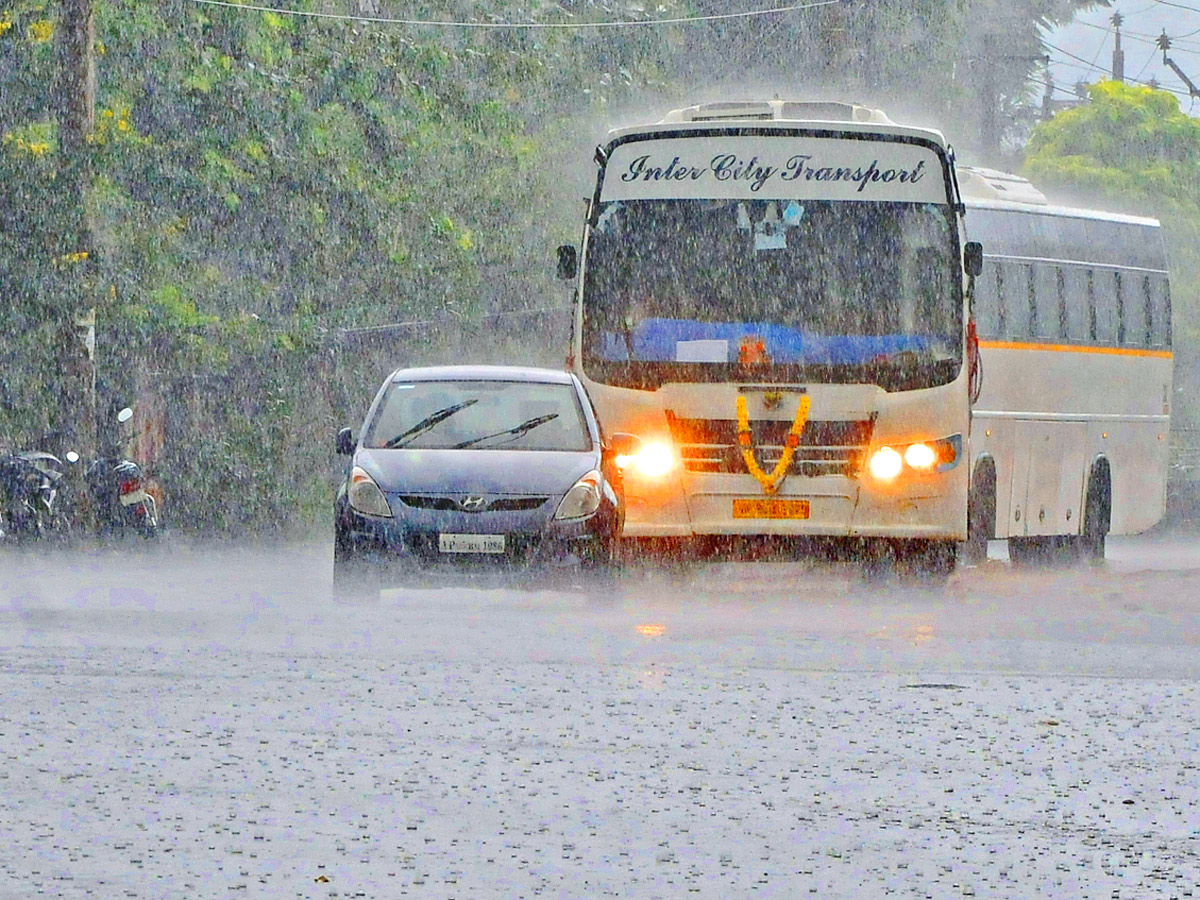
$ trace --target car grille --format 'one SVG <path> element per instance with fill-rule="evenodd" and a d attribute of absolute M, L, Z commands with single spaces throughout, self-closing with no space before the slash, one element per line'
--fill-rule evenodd
<path fill-rule="evenodd" d="M 533 497 L 501 497 L 493 499 L 485 499 L 479 506 L 463 507 L 461 501 L 468 498 L 464 496 L 400 495 L 399 499 L 408 507 L 419 509 L 475 513 L 486 512 L 498 512 L 529 511 L 539 508 L 549 500 L 547 496 Z"/>
<path fill-rule="evenodd" d="M 874 419 L 810 421 L 806 424 L 788 474 L 809 477 L 833 475 L 855 478 L 862 469 L 873 431 Z M 667 410 L 667 417 L 673 440 L 679 450 L 684 470 L 690 473 L 745 473 L 746 468 L 737 440 L 737 424 L 735 420 L 679 418 Z M 791 423 L 784 421 L 760 420 L 749 423 L 759 465 L 770 472 L 782 456 Z"/>

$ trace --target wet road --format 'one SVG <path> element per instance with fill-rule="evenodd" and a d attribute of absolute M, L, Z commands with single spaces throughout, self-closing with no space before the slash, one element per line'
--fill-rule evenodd
<path fill-rule="evenodd" d="M 1187 897 L 1200 882 L 1200 762 L 1195 754 L 1200 659 L 1200 537 L 1113 539 L 1104 570 L 1013 572 L 1002 559 L 957 575 L 945 588 L 866 584 L 845 568 L 795 563 L 733 563 L 628 571 L 610 592 L 584 590 L 569 580 L 388 590 L 376 605 L 336 606 L 328 601 L 328 550 L 318 543 L 249 550 L 169 544 L 160 548 L 0 558 L 0 898 L 197 896 L 326 897 L 1028 896 Z"/>

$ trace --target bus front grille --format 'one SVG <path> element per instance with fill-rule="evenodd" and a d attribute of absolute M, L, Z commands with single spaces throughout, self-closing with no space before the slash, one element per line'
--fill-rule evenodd
<path fill-rule="evenodd" d="M 857 477 L 863 466 L 873 430 L 873 420 L 810 421 L 806 424 L 788 474 L 809 477 L 830 476 Z M 709 419 L 684 419 L 667 410 L 667 417 L 673 440 L 679 450 L 684 471 L 691 473 L 745 473 L 746 468 L 737 439 L 737 422 L 733 420 Z M 759 465 L 770 472 L 781 458 L 791 423 L 784 421 L 760 421 L 749 423 Z"/>

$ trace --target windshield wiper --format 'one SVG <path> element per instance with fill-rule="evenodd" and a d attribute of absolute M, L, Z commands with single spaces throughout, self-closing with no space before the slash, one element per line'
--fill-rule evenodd
<path fill-rule="evenodd" d="M 473 398 L 437 411 L 428 416 L 401 434 L 386 442 L 383 447 L 390 449 L 399 449 L 459 411 L 478 402 L 478 398 Z"/>
<path fill-rule="evenodd" d="M 467 440 L 454 445 L 452 449 L 462 449 L 490 439 L 507 435 L 518 437 L 537 427 L 558 417 L 557 412 L 532 418 L 516 426 L 502 431 Z"/>

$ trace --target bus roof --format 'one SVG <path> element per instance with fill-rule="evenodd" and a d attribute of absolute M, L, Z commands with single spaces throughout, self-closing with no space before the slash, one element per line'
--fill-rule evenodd
<path fill-rule="evenodd" d="M 993 201 L 967 200 L 965 227 L 967 238 L 983 242 L 985 256 L 1030 260 L 1054 260 L 1166 271 L 1168 267 L 1165 249 L 1157 221 L 1153 219 L 1082 209 Z"/>
<path fill-rule="evenodd" d="M 968 198 L 964 201 L 967 209 L 1006 210 L 1044 216 L 1105 221 L 1151 228 L 1160 228 L 1160 221 L 1151 217 L 1143 217 L 1100 210 L 1046 204 L 1034 204 L 1005 201 L 993 201 Z"/>
<path fill-rule="evenodd" d="M 718 131 L 733 126 L 774 125 L 793 126 L 844 133 L 874 134 L 918 138 L 945 148 L 945 137 L 936 130 L 899 125 L 891 121 L 882 110 L 851 103 L 815 101 L 769 100 L 741 100 L 696 105 L 670 111 L 660 122 L 619 128 L 608 132 L 608 142 L 632 134 L 675 133 L 692 131 L 699 133 Z"/>
<path fill-rule="evenodd" d="M 1035 214 L 1107 221 L 1149 227 L 1158 227 L 1159 223 L 1156 219 L 1083 208 L 1067 207 L 1051 203 L 1043 192 L 1022 176 L 982 167 L 959 166 L 957 170 L 960 189 L 967 208 L 1023 211 Z"/>

